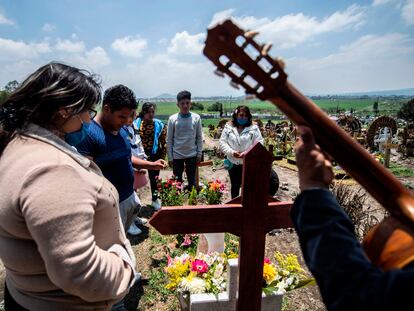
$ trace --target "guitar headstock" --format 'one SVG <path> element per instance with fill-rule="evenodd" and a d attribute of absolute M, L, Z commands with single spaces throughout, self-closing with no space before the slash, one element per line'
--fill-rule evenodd
<path fill-rule="evenodd" d="M 286 83 L 287 76 L 283 69 L 284 66 L 283 61 L 271 58 L 268 54 L 271 45 L 260 45 L 253 39 L 257 32 L 250 31 L 246 32 L 241 29 L 230 20 L 227 20 L 208 30 L 207 38 L 203 52 L 217 67 L 216 74 L 222 77 L 226 74 L 231 78 L 230 84 L 237 89 L 240 85 L 246 90 L 246 94 L 253 95 L 262 100 L 273 98 L 278 96 L 278 89 Z"/>

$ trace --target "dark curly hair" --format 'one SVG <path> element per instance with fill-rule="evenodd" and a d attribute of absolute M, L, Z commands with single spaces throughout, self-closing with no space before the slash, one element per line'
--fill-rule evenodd
<path fill-rule="evenodd" d="M 101 98 L 101 86 L 96 75 L 91 74 L 87 71 L 56 62 L 52 62 L 39 68 L 20 84 L 17 89 L 8 96 L 4 103 L 0 105 L 0 155 L 15 133 L 23 129 L 30 123 L 34 123 L 50 130 L 53 126 L 52 121 L 59 109 L 63 107 L 72 109 L 71 114 L 76 115 L 91 108 L 100 102 Z"/>
<path fill-rule="evenodd" d="M 124 108 L 137 109 L 138 104 L 133 91 L 127 87 L 123 85 L 116 85 L 107 89 L 104 94 L 103 101 L 103 105 L 108 105 L 112 112 L 120 110 Z"/>
<path fill-rule="evenodd" d="M 237 115 L 240 111 L 244 111 L 246 114 L 248 118 L 248 123 L 245 125 L 243 126 L 247 127 L 251 125 L 252 125 L 252 115 L 249 108 L 247 106 L 241 105 L 242 106 L 238 106 L 233 112 L 232 117 L 232 122 L 233 126 L 239 126 L 238 122 L 237 121 Z"/>
<path fill-rule="evenodd" d="M 142 119 L 147 112 L 148 112 L 150 108 L 156 109 L 156 104 L 151 102 L 145 102 L 142 106 L 141 110 L 139 114 L 139 118 L 141 118 Z"/>

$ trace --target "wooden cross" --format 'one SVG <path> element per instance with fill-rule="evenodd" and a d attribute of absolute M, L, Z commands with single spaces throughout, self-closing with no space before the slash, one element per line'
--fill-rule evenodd
<path fill-rule="evenodd" d="M 385 151 L 384 156 L 384 166 L 387 168 L 389 168 L 390 164 L 390 160 L 391 150 L 393 148 L 398 148 L 398 144 L 392 144 L 391 140 L 391 136 L 388 136 L 386 143 L 381 146 Z"/>
<path fill-rule="evenodd" d="M 244 157 L 242 184 L 242 195 L 230 201 L 224 205 L 218 205 L 174 207 L 164 207 L 150 219 L 150 224 L 162 234 L 229 232 L 240 237 L 239 248 L 239 291 L 237 307 L 238 311 L 244 310 L 257 311 L 261 310 L 261 304 L 264 254 L 266 233 L 274 229 L 293 227 L 289 214 L 291 202 L 269 202 L 268 191 L 272 156 L 259 142 L 250 148 Z"/>

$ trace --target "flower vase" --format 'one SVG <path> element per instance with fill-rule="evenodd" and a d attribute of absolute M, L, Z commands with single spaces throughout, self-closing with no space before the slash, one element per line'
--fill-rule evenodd
<path fill-rule="evenodd" d="M 214 252 L 223 253 L 224 251 L 224 238 L 225 234 L 223 233 L 207 233 L 203 235 L 206 237 L 208 245 L 208 251 L 206 252 L 210 253 Z"/>

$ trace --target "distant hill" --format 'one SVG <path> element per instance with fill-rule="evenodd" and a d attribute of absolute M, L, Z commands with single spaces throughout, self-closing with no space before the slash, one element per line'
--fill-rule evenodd
<path fill-rule="evenodd" d="M 338 97 L 374 97 L 378 96 L 383 97 L 391 96 L 406 97 L 414 97 L 414 87 L 410 88 L 391 90 L 382 90 L 376 91 L 358 92 L 336 93 L 327 94 L 307 93 L 306 92 L 306 96 L 313 98 Z M 233 100 L 231 101 L 243 100 L 246 96 L 206 96 L 202 97 L 198 96 L 193 96 L 193 101 L 204 101 L 202 100 L 210 101 L 224 101 Z M 155 97 L 149 98 L 147 100 L 162 101 L 175 101 L 177 96 L 167 93 L 163 93 Z"/>
<path fill-rule="evenodd" d="M 153 98 L 155 99 L 176 99 L 176 96 L 171 94 L 165 93 L 159 95 L 155 97 Z"/>
<path fill-rule="evenodd" d="M 360 92 L 344 93 L 338 95 L 353 96 L 361 96 L 365 95 L 370 96 L 414 96 L 414 88 L 404 88 L 406 89 L 388 90 L 374 91 L 364 92 Z"/>

